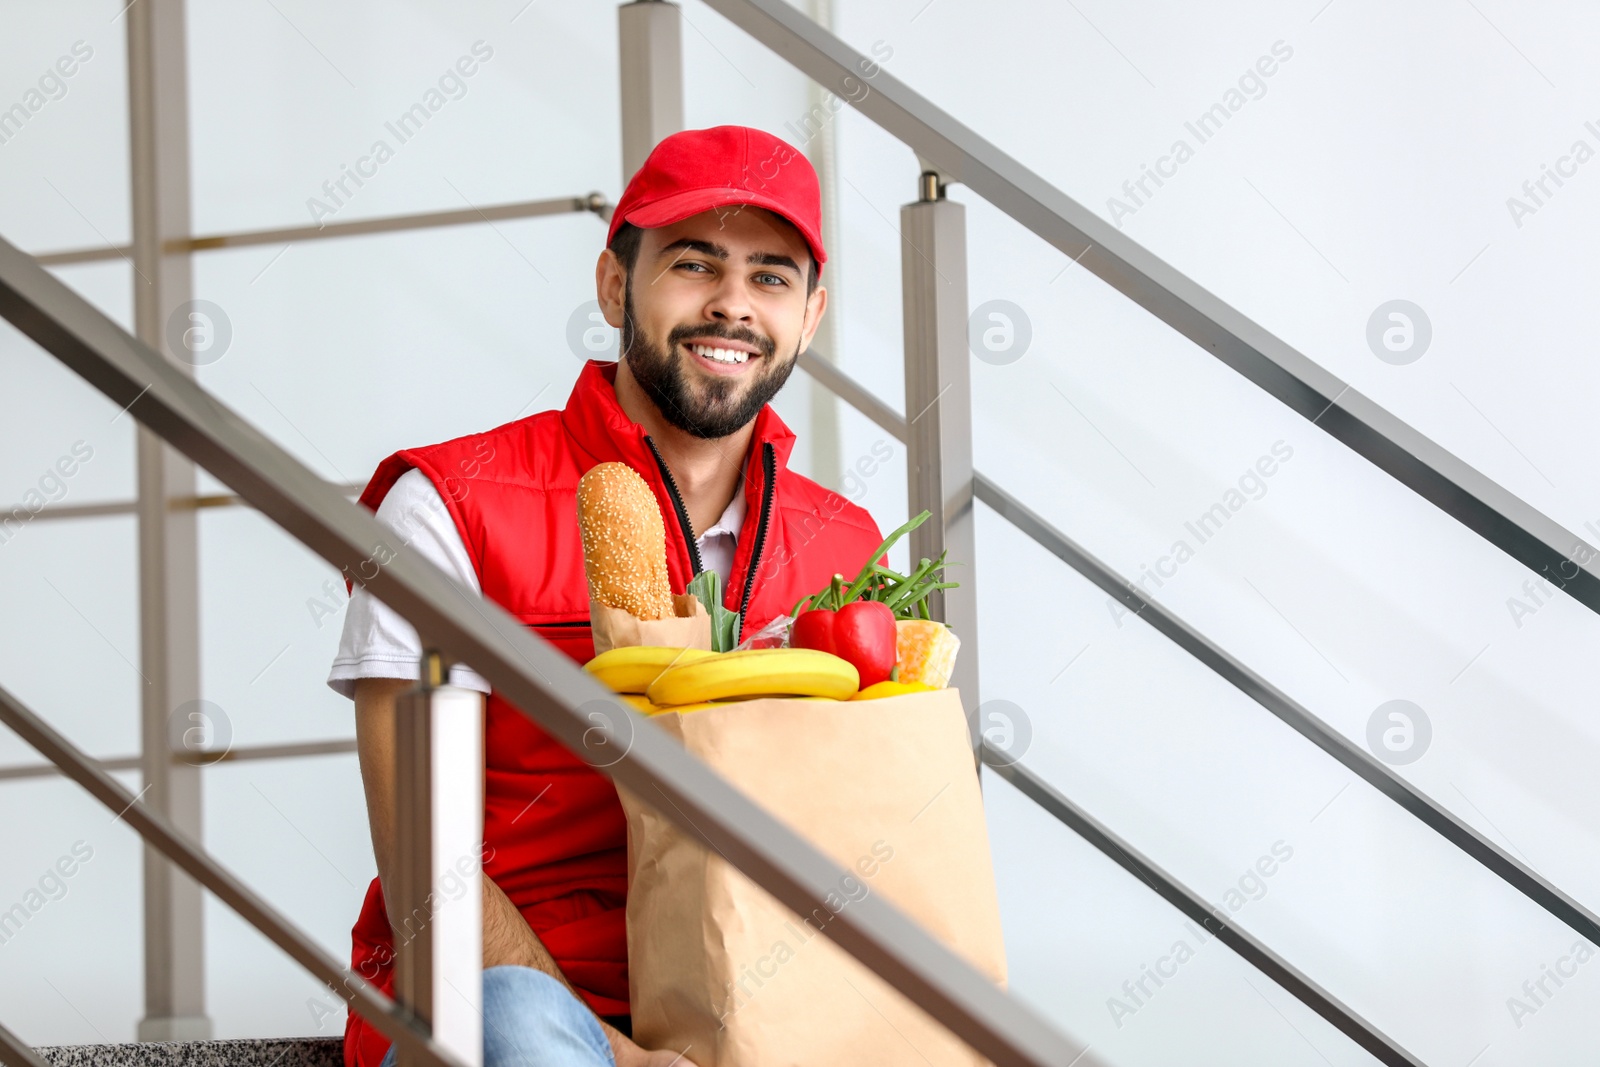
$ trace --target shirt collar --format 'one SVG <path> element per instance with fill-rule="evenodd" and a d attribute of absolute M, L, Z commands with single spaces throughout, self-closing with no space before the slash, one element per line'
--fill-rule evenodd
<path fill-rule="evenodd" d="M 704 539 L 719 534 L 729 534 L 737 544 L 747 510 L 746 496 L 744 486 L 745 478 L 741 475 L 735 495 L 717 522 L 702 533 L 699 539 Z"/>

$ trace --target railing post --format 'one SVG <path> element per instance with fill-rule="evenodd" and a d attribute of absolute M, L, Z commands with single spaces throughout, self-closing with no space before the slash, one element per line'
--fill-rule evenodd
<path fill-rule="evenodd" d="M 659 140 L 683 129 L 683 83 L 680 8 L 664 0 L 638 0 L 619 6 L 620 83 L 623 183 L 624 188 Z"/>
<path fill-rule="evenodd" d="M 964 205 L 946 199 L 941 175 L 927 170 L 919 178 L 919 199 L 901 208 L 903 303 L 907 432 L 908 509 L 913 516 L 926 508 L 933 516 L 909 536 L 912 561 L 948 550 L 948 559 L 958 564 L 947 571 L 960 587 L 931 594 L 928 605 L 930 616 L 951 625 L 963 643 L 950 684 L 959 688 L 972 732 L 975 759 L 979 741 L 977 714 L 979 693 L 970 370 L 968 347 L 967 267 Z"/>
<path fill-rule="evenodd" d="M 175 762 L 172 753 L 193 739 L 209 745 L 211 724 L 199 709 L 199 615 L 196 512 L 173 503 L 195 497 L 195 466 L 142 425 L 137 430 L 139 602 L 141 752 L 145 802 L 195 839 L 202 839 L 200 768 Z M 126 10 L 134 320 L 137 337 L 191 373 L 200 352 L 174 350 L 172 321 L 178 317 L 186 328 L 193 294 L 191 255 L 172 249 L 191 235 L 185 0 L 147 0 Z M 143 855 L 144 1011 L 136 1032 L 141 1041 L 198 1040 L 212 1036 L 205 1001 L 203 897 L 199 886 L 147 845 Z M 186 343 L 191 333 L 180 327 L 175 336 Z"/>
<path fill-rule="evenodd" d="M 470 1067 L 482 1064 L 482 873 L 483 843 L 483 701 L 479 692 L 445 684 L 444 660 L 431 650 L 424 657 L 421 683 L 397 701 L 396 760 L 396 848 L 390 882 L 383 887 L 395 930 L 395 996 L 421 1021 L 430 1026 L 435 1040 Z M 422 1062 L 403 1048 L 398 1055 L 399 1067 L 414 1067 Z"/>

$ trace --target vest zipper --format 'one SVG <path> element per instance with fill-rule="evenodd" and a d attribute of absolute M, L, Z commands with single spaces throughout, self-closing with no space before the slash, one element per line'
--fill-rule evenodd
<path fill-rule="evenodd" d="M 775 450 L 771 442 L 764 442 L 762 458 L 765 486 L 755 540 L 740 604 L 740 641 L 744 638 L 744 631 L 748 626 L 748 611 L 753 592 L 754 582 L 766 538 L 771 512 L 775 486 L 776 472 Z"/>
<path fill-rule="evenodd" d="M 657 446 L 648 434 L 643 438 L 650 448 L 669 491 L 690 557 L 691 569 L 691 579 L 703 570 L 703 566 L 685 505 L 674 479 Z"/>

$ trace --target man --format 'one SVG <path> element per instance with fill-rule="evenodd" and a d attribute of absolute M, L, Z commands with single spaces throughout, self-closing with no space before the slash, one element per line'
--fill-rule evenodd
<path fill-rule="evenodd" d="M 814 335 L 826 307 L 818 184 L 813 168 L 797 150 L 762 131 L 728 126 L 675 134 L 658 144 L 619 201 L 596 270 L 597 297 L 608 323 L 622 331 L 619 361 L 586 363 L 564 409 L 544 412 L 488 432 L 394 455 L 381 464 L 361 499 L 407 543 L 582 663 L 592 657 L 588 593 L 574 493 L 582 473 L 600 461 L 626 461 L 651 485 L 664 515 L 670 580 L 677 593 L 703 568 L 722 575 L 726 607 L 743 612 L 742 633 L 747 637 L 840 571 L 855 572 L 882 540 L 868 513 L 785 467 L 795 438 L 768 405 Z M 630 1039 L 625 921 L 626 843 L 624 817 L 611 782 L 504 703 L 475 672 L 457 666 L 450 681 L 488 693 L 485 735 L 484 964 L 485 1064 L 524 1067 L 693 1065 L 685 1050 L 643 1050 Z M 394 708 L 397 695 L 416 681 L 421 650 L 413 628 L 357 587 L 329 684 L 355 699 L 359 755 L 378 870 L 353 933 L 353 970 L 390 991 L 393 936 L 381 889 L 394 854 Z M 394 1061 L 386 1039 L 353 1012 L 346 1025 L 347 1067 L 377 1067 Z"/>

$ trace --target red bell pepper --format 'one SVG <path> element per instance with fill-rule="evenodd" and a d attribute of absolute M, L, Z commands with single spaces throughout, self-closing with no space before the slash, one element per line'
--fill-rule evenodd
<path fill-rule="evenodd" d="M 897 619 L 928 619 L 927 599 L 934 591 L 955 587 L 956 583 L 941 580 L 945 562 L 943 551 L 936 560 L 923 558 L 909 575 L 901 575 L 887 568 L 887 554 L 900 538 L 931 517 L 926 509 L 893 532 L 867 560 L 855 580 L 847 584 L 842 574 L 834 574 L 827 588 L 799 600 L 789 614 L 795 617 L 788 636 L 791 646 L 826 651 L 849 661 L 857 668 L 862 689 L 885 680 L 897 679 Z"/>
<path fill-rule="evenodd" d="M 893 611 L 883 602 L 856 600 L 838 609 L 812 609 L 804 611 L 797 617 L 791 629 L 790 642 L 792 646 L 824 651 L 843 658 L 858 670 L 861 688 L 889 679 L 897 661 L 897 630 Z"/>

